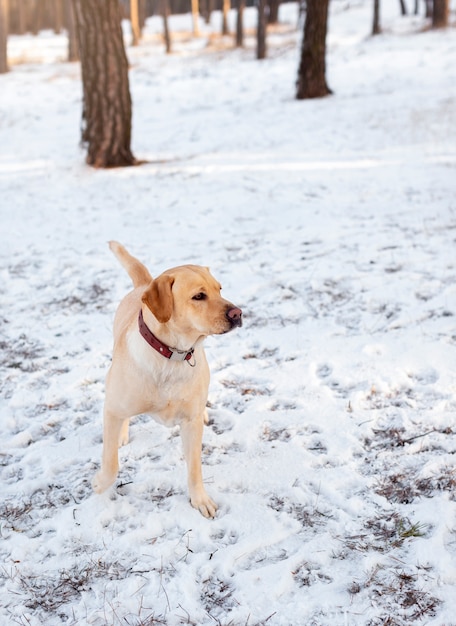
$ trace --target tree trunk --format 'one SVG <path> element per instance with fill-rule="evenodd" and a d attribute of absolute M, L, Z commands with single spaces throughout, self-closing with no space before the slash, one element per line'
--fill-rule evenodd
<path fill-rule="evenodd" d="M 328 16 L 328 8 L 329 0 L 307 0 L 307 7 L 300 61 L 297 83 L 297 99 L 302 99 L 323 97 L 332 93 L 326 82 L 326 39 Z"/>
<path fill-rule="evenodd" d="M 269 11 L 268 18 L 268 24 L 277 24 L 278 22 L 280 0 L 268 0 Z"/>
<path fill-rule="evenodd" d="M 65 22 L 68 34 L 68 61 L 70 62 L 79 61 L 79 51 L 78 44 L 75 21 L 72 3 L 71 0 L 65 0 L 64 9 Z"/>
<path fill-rule="evenodd" d="M 144 29 L 146 21 L 147 16 L 146 13 L 146 5 L 145 0 L 138 0 L 139 25 L 140 29 L 141 37 L 142 35 L 142 30 Z"/>
<path fill-rule="evenodd" d="M 258 0 L 258 14 L 257 37 L 257 59 L 261 60 L 266 58 L 266 0 Z"/>
<path fill-rule="evenodd" d="M 132 32 L 132 39 L 131 46 L 137 46 L 139 42 L 141 35 L 139 20 L 139 5 L 138 0 L 130 0 L 130 20 Z"/>
<path fill-rule="evenodd" d="M 164 36 L 166 48 L 166 52 L 168 55 L 171 51 L 171 39 L 169 27 L 169 19 L 168 21 L 170 11 L 169 4 L 169 0 L 161 0 L 161 11 L 163 19 L 164 32 Z"/>
<path fill-rule="evenodd" d="M 244 42 L 244 19 L 245 0 L 238 0 L 237 16 L 236 23 L 236 47 L 242 47 Z"/>
<path fill-rule="evenodd" d="M 210 19 L 211 11 L 210 0 L 202 0 L 204 1 L 200 2 L 200 6 L 201 14 L 206 24 L 210 24 Z"/>
<path fill-rule="evenodd" d="M 299 29 L 301 26 L 303 18 L 306 12 L 306 0 L 299 0 L 299 8 L 298 13 L 297 28 Z"/>
<path fill-rule="evenodd" d="M 20 20 L 19 15 L 19 10 L 20 10 L 16 4 L 17 0 L 9 0 L 8 5 L 9 18 L 8 19 L 8 34 L 15 35 L 19 34 L 19 24 Z"/>
<path fill-rule="evenodd" d="M 0 74 L 8 72 L 7 55 L 7 49 L 8 27 L 8 0 L 0 0 Z"/>
<path fill-rule="evenodd" d="M 405 2 L 405 0 L 399 0 L 400 4 L 401 14 L 403 16 L 407 15 L 407 8 Z"/>
<path fill-rule="evenodd" d="M 222 9 L 222 35 L 229 35 L 228 20 L 228 16 L 230 8 L 231 3 L 230 0 L 223 0 Z"/>
<path fill-rule="evenodd" d="M 53 26 L 55 34 L 60 34 L 63 29 L 64 14 L 63 13 L 63 4 L 62 0 L 54 0 L 52 8 Z"/>
<path fill-rule="evenodd" d="M 199 21 L 199 0 L 191 0 L 192 17 L 193 23 L 193 34 L 196 38 L 200 36 Z"/>
<path fill-rule="evenodd" d="M 42 7 L 40 4 L 40 0 L 31 0 L 29 7 L 29 20 L 31 34 L 37 35 L 41 28 L 42 16 Z"/>
<path fill-rule="evenodd" d="M 448 25 L 449 0 L 434 0 L 433 6 L 432 23 L 432 28 L 444 28 Z"/>
<path fill-rule="evenodd" d="M 373 22 L 372 35 L 376 35 L 381 33 L 380 18 L 380 0 L 374 0 L 374 7 Z"/>
<path fill-rule="evenodd" d="M 123 41 L 118 0 L 73 0 L 80 50 L 83 87 L 83 121 L 82 140 L 87 146 L 87 164 L 101 168 L 132 165 L 137 164 L 130 149 L 132 108 L 128 76 L 128 64 Z"/>

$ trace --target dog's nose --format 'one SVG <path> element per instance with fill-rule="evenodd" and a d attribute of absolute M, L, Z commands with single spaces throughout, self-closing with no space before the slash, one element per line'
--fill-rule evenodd
<path fill-rule="evenodd" d="M 242 326 L 242 311 L 240 308 L 236 307 L 231 307 L 233 308 L 228 309 L 226 313 L 226 316 L 233 326 L 231 327 Z"/>

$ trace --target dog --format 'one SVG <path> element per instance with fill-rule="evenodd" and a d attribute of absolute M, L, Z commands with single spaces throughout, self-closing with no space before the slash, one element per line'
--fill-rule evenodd
<path fill-rule="evenodd" d="M 92 484 L 95 492 L 102 493 L 115 482 L 119 470 L 118 447 L 129 442 L 129 418 L 143 413 L 152 415 L 167 426 L 179 425 L 188 474 L 188 488 L 191 505 L 207 518 L 214 518 L 218 507 L 208 495 L 203 484 L 201 458 L 203 427 L 207 420 L 206 408 L 210 375 L 203 344 L 208 335 L 224 334 L 242 325 L 242 310 L 220 296 L 221 286 L 206 267 L 195 265 L 184 265 L 167 270 L 154 279 L 144 265 L 130 254 L 119 242 L 110 241 L 110 248 L 130 276 L 134 288 L 121 302 L 115 315 L 112 363 L 106 379 L 103 419 L 103 447 L 101 468 L 94 478 Z"/>

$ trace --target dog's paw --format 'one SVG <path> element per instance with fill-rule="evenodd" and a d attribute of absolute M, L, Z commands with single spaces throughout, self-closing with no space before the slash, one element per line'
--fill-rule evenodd
<path fill-rule="evenodd" d="M 92 487 L 95 492 L 99 494 L 103 493 L 107 489 L 115 482 L 116 475 L 112 476 L 107 476 L 100 470 L 94 477 L 92 481 Z"/>
<path fill-rule="evenodd" d="M 200 512 L 204 517 L 209 518 L 214 518 L 216 514 L 218 507 L 210 497 L 206 493 L 202 493 L 195 496 L 191 497 L 191 502 L 192 506 Z"/>

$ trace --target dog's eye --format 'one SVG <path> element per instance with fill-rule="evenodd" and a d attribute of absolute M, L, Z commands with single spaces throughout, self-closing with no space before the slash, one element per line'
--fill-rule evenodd
<path fill-rule="evenodd" d="M 206 299 L 207 297 L 207 295 L 203 292 L 201 292 L 197 294 L 191 299 L 198 301 L 201 301 Z"/>

